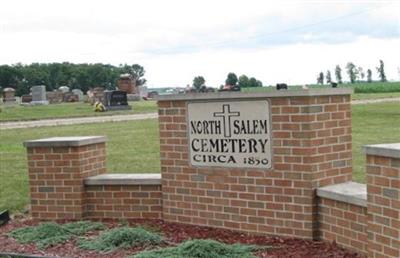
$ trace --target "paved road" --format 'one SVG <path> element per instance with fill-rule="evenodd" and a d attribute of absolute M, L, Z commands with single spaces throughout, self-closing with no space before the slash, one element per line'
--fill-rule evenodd
<path fill-rule="evenodd" d="M 158 117 L 158 113 L 150 113 L 146 114 L 138 114 L 124 115 L 102 116 L 90 117 L 70 118 L 50 119 L 30 121 L 4 122 L 0 122 L 0 130 L 22 128 L 27 128 L 48 126 L 67 125 L 79 124 L 92 123 L 113 122 L 126 121 L 137 120 L 150 119 L 154 119 Z M 400 98 L 398 97 L 396 98 L 388 98 L 376 99 L 358 100 L 352 101 L 352 104 L 366 104 L 370 103 L 391 102 L 400 102 Z"/>
<path fill-rule="evenodd" d="M 0 130 L 8 129 L 23 128 L 41 127 L 46 126 L 69 125 L 78 124 L 93 123 L 112 122 L 129 121 L 134 120 L 153 119 L 158 118 L 158 113 L 149 113 L 147 114 L 140 114 L 122 115 L 104 116 L 88 117 L 70 118 L 50 119 L 30 121 L 24 121 L 8 122 L 0 123 Z"/>

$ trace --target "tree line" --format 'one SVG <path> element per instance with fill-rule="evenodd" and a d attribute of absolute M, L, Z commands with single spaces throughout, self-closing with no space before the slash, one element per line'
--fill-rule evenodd
<path fill-rule="evenodd" d="M 349 77 L 349 81 L 353 84 L 353 83 L 366 80 L 370 84 L 372 81 L 372 69 L 367 69 L 365 73 L 364 69 L 360 66 L 357 67 L 353 62 L 348 62 L 346 66 L 346 72 Z M 329 83 L 333 82 L 332 76 L 330 70 L 327 70 L 326 74 L 320 72 L 317 77 L 317 84 L 324 84 L 324 82 Z M 381 82 L 386 82 L 387 80 L 385 72 L 384 63 L 382 60 L 379 60 L 379 65 L 376 69 L 379 78 Z M 336 64 L 335 70 L 335 74 L 336 82 L 340 84 L 343 84 L 342 70 L 340 66 Z"/>
<path fill-rule="evenodd" d="M 34 63 L 27 65 L 20 64 L 10 65 L 0 65 L 0 88 L 5 88 L 10 87 L 16 89 L 16 95 L 20 96 L 29 93 L 31 87 L 37 85 L 45 85 L 47 91 L 51 91 L 57 89 L 61 86 L 67 86 L 73 89 L 79 89 L 85 92 L 91 88 L 98 87 L 103 87 L 107 89 L 114 89 L 116 85 L 117 80 L 121 74 L 131 74 L 136 79 L 137 85 L 142 85 L 147 81 L 144 77 L 145 71 L 143 67 L 137 64 L 129 65 L 126 64 L 117 66 L 99 63 L 91 64 L 86 63 L 80 64 L 76 64 L 65 62 L 63 63 Z"/>
<path fill-rule="evenodd" d="M 229 72 L 225 81 L 225 85 L 235 86 L 239 85 L 238 86 L 242 88 L 257 87 L 262 87 L 263 85 L 261 81 L 256 79 L 255 77 L 249 77 L 246 75 L 242 75 L 238 77 L 235 73 Z M 206 81 L 203 76 L 197 76 L 195 77 L 194 77 L 192 85 L 195 89 L 200 89 L 203 85 L 204 87 Z M 221 84 L 220 88 L 224 86 L 222 85 Z"/>

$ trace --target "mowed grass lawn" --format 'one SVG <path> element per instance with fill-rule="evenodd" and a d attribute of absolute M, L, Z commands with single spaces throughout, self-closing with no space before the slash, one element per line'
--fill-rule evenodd
<path fill-rule="evenodd" d="M 114 173 L 160 173 L 158 121 L 154 119 L 147 120 L 112 123 L 91 124 L 23 129 L 1 130 L 0 133 L 0 210 L 6 208 L 14 211 L 22 209 L 28 202 L 28 184 L 27 167 L 26 150 L 23 146 L 23 142 L 28 140 L 59 136 L 105 135 L 108 139 L 107 146 L 107 171 Z"/>
<path fill-rule="evenodd" d="M 0 112 L 0 122 L 11 121 L 33 120 L 44 119 L 64 118 L 69 117 L 84 117 L 93 116 L 116 115 L 146 113 L 157 112 L 156 101 L 144 101 L 128 102 L 132 106 L 132 110 L 127 110 L 108 112 L 94 112 L 93 107 L 87 103 L 66 103 L 54 104 L 43 106 L 25 106 L 13 105 L 15 106 L 0 105 L 2 112 Z M 400 92 L 390 92 L 388 93 L 358 93 L 352 94 L 352 99 L 356 100 L 384 98 L 396 98 L 400 97 Z M 263 87 L 261 88 L 251 88 L 243 89 L 243 92 L 253 92 L 276 91 L 275 87 Z M 301 87 L 294 86 L 289 89 L 297 90 L 301 90 Z M 320 89 L 325 88 L 330 88 L 327 86 L 318 86 Z"/>
<path fill-rule="evenodd" d="M 13 105 L 1 105 L 2 112 L 0 114 L 0 121 L 9 121 L 28 120 L 47 119 L 71 117 L 78 117 L 97 116 L 112 115 L 133 114 L 144 113 L 157 112 L 156 101 L 133 101 L 128 104 L 132 106 L 132 110 L 125 110 L 109 112 L 95 112 L 93 107 L 88 103 L 79 102 L 73 103 L 65 103 L 46 105 L 27 106 Z"/>
<path fill-rule="evenodd" d="M 125 122 L 81 125 L 5 130 L 0 131 L 0 210 L 6 208 L 13 211 L 20 210 L 28 204 L 28 184 L 26 150 L 21 144 L 26 140 L 57 136 L 102 135 L 106 135 L 109 140 L 107 144 L 107 168 L 110 173 L 160 173 L 158 126 L 157 119 Z M 362 153 L 361 146 L 367 144 L 400 142 L 400 103 L 387 103 L 352 105 L 354 176 L 355 181 L 364 182 L 365 155 Z"/>

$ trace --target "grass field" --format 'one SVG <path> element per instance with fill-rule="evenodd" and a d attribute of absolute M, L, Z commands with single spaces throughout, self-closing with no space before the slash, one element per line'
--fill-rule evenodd
<path fill-rule="evenodd" d="M 340 88 L 349 88 L 353 89 L 355 93 L 385 93 L 400 92 L 400 82 L 374 82 L 370 83 L 364 82 L 357 82 L 359 83 L 349 84 L 351 83 L 337 85 Z M 242 91 L 247 92 L 258 92 L 271 91 L 275 90 L 275 85 L 270 87 L 250 88 L 243 88 Z M 331 88 L 329 84 L 323 85 L 318 85 L 315 84 L 307 86 L 311 89 L 324 89 Z M 289 90 L 298 90 L 302 89 L 302 85 L 289 85 Z"/>
<path fill-rule="evenodd" d="M 64 136 L 105 135 L 108 137 L 107 148 L 107 170 L 116 173 L 125 173 L 129 172 L 138 173 L 160 172 L 158 125 L 158 120 L 148 120 L 112 123 L 94 124 L 48 127 L 24 129 L 6 130 L 0 131 L 0 209 L 5 208 L 13 210 L 18 210 L 24 207 L 28 202 L 28 181 L 27 172 L 26 149 L 21 145 L 25 140 L 29 140 L 57 136 Z"/>
<path fill-rule="evenodd" d="M 109 115 L 132 114 L 143 113 L 156 112 L 156 101 L 136 101 L 128 104 L 132 106 L 132 110 L 126 110 L 107 112 L 94 112 L 93 108 L 90 104 L 81 102 L 77 103 L 65 103 L 37 106 L 23 106 L 15 105 L 11 106 L 3 105 L 0 115 L 0 121 L 32 120 L 57 118 L 72 117 L 99 116 Z"/>
<path fill-rule="evenodd" d="M 386 103 L 362 105 L 352 105 L 352 114 L 353 158 L 353 174 L 355 181 L 364 182 L 365 176 L 364 172 L 365 162 L 365 156 L 361 151 L 361 147 L 367 144 L 390 143 L 400 143 L 400 103 Z"/>
<path fill-rule="evenodd" d="M 151 172 L 156 173 L 160 172 L 158 126 L 157 119 L 125 122 L 66 126 L 34 128 L 26 129 L 4 130 L 0 131 L 0 209 L 5 208 L 13 210 L 21 210 L 28 202 L 28 184 L 26 150 L 22 145 L 23 141 L 55 136 L 100 135 L 106 135 L 109 140 L 107 144 L 107 168 L 109 172 L 118 173 L 146 173 Z M 365 156 L 361 150 L 361 146 L 367 144 L 400 142 L 400 103 L 380 103 L 379 104 L 357 105 L 352 106 L 353 136 L 354 180 L 362 183 L 364 179 Z"/>

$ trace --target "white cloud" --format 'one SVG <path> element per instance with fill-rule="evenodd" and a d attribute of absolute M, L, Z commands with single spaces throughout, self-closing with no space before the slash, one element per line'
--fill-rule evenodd
<path fill-rule="evenodd" d="M 327 44 L 298 44 L 272 48 L 258 49 L 238 52 L 231 49 L 220 51 L 205 51 L 200 53 L 144 58 L 143 62 L 147 68 L 149 81 L 151 86 L 184 86 L 192 81 L 194 76 L 203 75 L 210 86 L 218 86 L 223 83 L 228 72 L 234 72 L 238 75 L 244 74 L 258 78 L 265 84 L 270 84 L 274 85 L 279 82 L 286 82 L 292 84 L 315 83 L 317 74 L 321 71 L 325 72 L 329 69 L 333 73 L 336 63 L 342 67 L 344 79 L 346 79 L 345 68 L 346 62 L 353 61 L 357 66 L 361 66 L 366 70 L 370 68 L 375 75 L 379 59 L 383 59 L 386 65 L 386 71 L 389 79 L 398 79 L 397 68 L 400 64 L 400 52 L 396 50 L 400 43 L 400 39 L 387 41 L 365 38 L 360 38 L 357 42 L 331 45 Z"/>
<path fill-rule="evenodd" d="M 396 78 L 400 58 L 395 46 L 400 44 L 400 3 L 395 1 L 302 1 L 218 0 L 188 1 L 180 0 L 158 1 L 154 0 L 138 1 L 127 0 L 97 1 L 3 0 L 0 12 L 0 63 L 67 62 L 139 63 L 144 66 L 147 72 L 146 76 L 150 86 L 187 85 L 195 75 L 204 75 L 211 86 L 217 86 L 223 82 L 228 72 L 244 73 L 256 77 L 266 83 L 286 82 L 293 83 L 311 83 L 315 81 L 315 74 L 322 70 L 331 69 L 337 64 L 345 65 L 348 60 L 365 67 L 375 67 L 379 59 L 383 59 L 387 65 L 389 78 Z"/>

